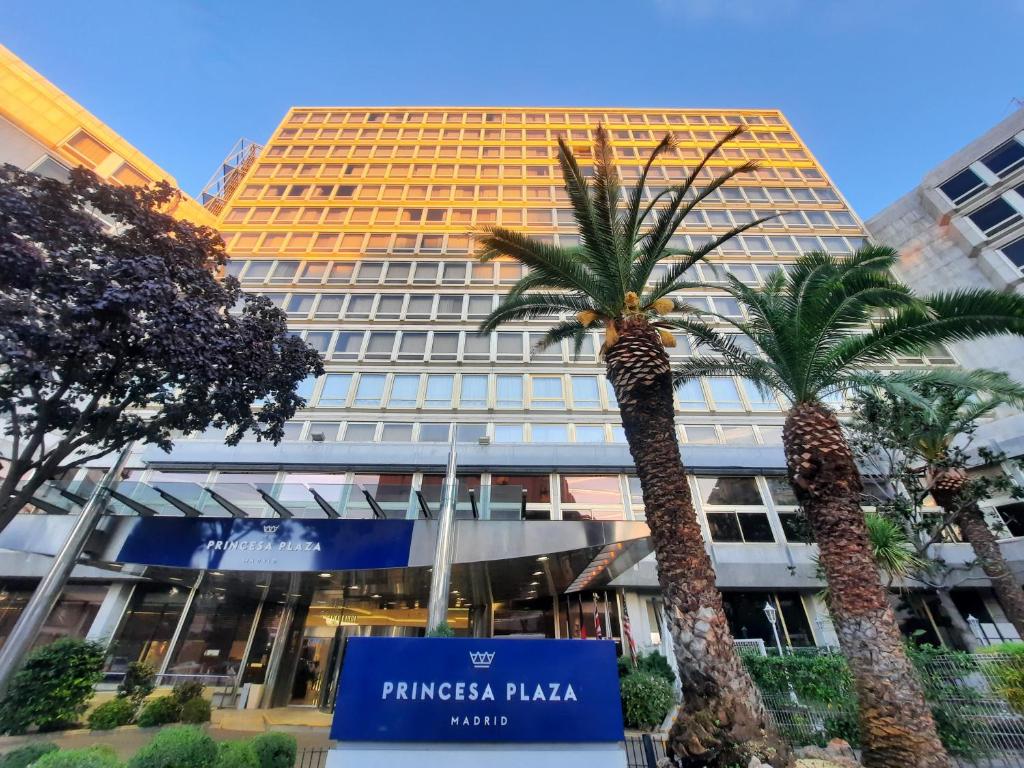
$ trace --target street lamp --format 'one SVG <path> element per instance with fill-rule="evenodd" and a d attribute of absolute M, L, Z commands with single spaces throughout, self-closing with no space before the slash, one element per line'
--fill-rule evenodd
<path fill-rule="evenodd" d="M 765 604 L 763 610 L 768 621 L 771 626 L 777 650 L 780 657 L 783 655 L 783 652 L 777 626 L 777 611 L 769 599 Z"/>

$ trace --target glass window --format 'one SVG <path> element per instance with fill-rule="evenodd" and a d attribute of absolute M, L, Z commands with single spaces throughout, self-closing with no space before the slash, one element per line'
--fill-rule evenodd
<path fill-rule="evenodd" d="M 571 376 L 572 383 L 573 401 L 575 408 L 581 408 L 595 409 L 600 408 L 599 386 L 597 376 Z"/>
<path fill-rule="evenodd" d="M 356 281 L 358 283 L 379 283 L 383 271 L 383 263 L 379 262 L 363 262 L 360 265 Z"/>
<path fill-rule="evenodd" d="M 707 513 L 706 517 L 712 540 L 716 542 L 727 543 L 742 543 L 743 539 L 735 513 Z"/>
<path fill-rule="evenodd" d="M 433 295 L 414 294 L 409 297 L 408 305 L 406 311 L 406 317 L 410 319 L 428 319 L 432 316 L 434 299 Z"/>
<path fill-rule="evenodd" d="M 370 332 L 365 357 L 368 359 L 387 359 L 391 357 L 392 352 L 394 345 L 396 332 Z"/>
<path fill-rule="evenodd" d="M 325 422 L 315 421 L 310 424 L 307 440 L 318 442 L 337 442 L 340 425 L 341 426 L 339 422 Z"/>
<path fill-rule="evenodd" d="M 425 353 L 427 336 L 426 332 L 408 332 L 403 332 L 398 353 L 398 358 L 402 360 L 423 360 Z"/>
<path fill-rule="evenodd" d="M 521 360 L 523 355 L 523 337 L 521 333 L 503 332 L 496 333 L 497 357 L 500 360 L 507 360 L 512 359 Z"/>
<path fill-rule="evenodd" d="M 355 396 L 354 405 L 365 407 L 380 407 L 386 378 L 384 374 L 367 374 L 363 373 L 360 377 Z"/>
<path fill-rule="evenodd" d="M 749 425 L 721 425 L 723 441 L 726 445 L 752 445 L 756 443 L 753 427 Z"/>
<path fill-rule="evenodd" d="M 419 442 L 436 442 L 447 443 L 449 440 L 450 424 L 446 423 L 420 423 Z"/>
<path fill-rule="evenodd" d="M 458 332 L 445 332 L 441 333 L 435 332 L 433 338 L 431 349 L 431 360 L 455 360 L 457 356 L 459 336 Z"/>
<path fill-rule="evenodd" d="M 400 316 L 404 299 L 403 295 L 380 295 L 378 302 L 375 317 L 379 319 L 396 319 Z"/>
<path fill-rule="evenodd" d="M 986 187 L 985 182 L 972 170 L 968 168 L 957 174 L 938 187 L 953 203 L 958 205 L 973 197 Z"/>
<path fill-rule="evenodd" d="M 565 504 L 586 504 L 623 506 L 622 489 L 617 475 L 580 476 L 572 475 L 561 475 L 560 480 L 561 502 Z"/>
<path fill-rule="evenodd" d="M 456 441 L 462 443 L 476 443 L 482 438 L 486 436 L 487 424 L 456 424 Z"/>
<path fill-rule="evenodd" d="M 464 374 L 461 379 L 460 394 L 460 400 L 459 405 L 463 408 L 487 408 L 487 400 L 488 378 L 486 375 L 468 375 Z"/>
<path fill-rule="evenodd" d="M 766 481 L 772 498 L 775 504 L 779 506 L 797 506 L 798 502 L 790 484 L 787 478 L 779 476 L 766 476 Z"/>
<path fill-rule="evenodd" d="M 568 437 L 567 425 L 561 424 L 533 424 L 531 427 L 531 433 L 532 441 L 536 443 L 565 443 L 569 442 Z"/>
<path fill-rule="evenodd" d="M 411 266 L 409 262 L 395 262 L 388 264 L 385 282 L 392 284 L 405 284 L 409 282 L 409 278 Z"/>
<path fill-rule="evenodd" d="M 333 333 L 329 331 L 311 331 L 306 333 L 305 340 L 309 345 L 315 349 L 323 356 L 329 348 Z"/>
<path fill-rule="evenodd" d="M 495 443 L 524 443 L 523 432 L 523 425 L 519 424 L 499 424 L 494 426 L 494 439 Z"/>
<path fill-rule="evenodd" d="M 327 283 L 350 283 L 353 274 L 355 263 L 339 263 L 335 262 L 332 266 L 327 278 Z"/>
<path fill-rule="evenodd" d="M 363 331 L 349 332 L 338 332 L 338 338 L 335 344 L 332 359 L 340 359 L 353 360 L 357 358 L 362 343 L 363 335 Z"/>
<path fill-rule="evenodd" d="M 972 213 L 968 214 L 968 218 L 986 235 L 992 235 L 1004 229 L 1017 220 L 1021 218 L 1021 214 L 1002 198 L 998 198 Z"/>
<path fill-rule="evenodd" d="M 382 442 L 411 442 L 412 436 L 413 424 L 409 423 L 384 423 L 382 428 L 381 439 Z"/>
<path fill-rule="evenodd" d="M 393 379 L 391 393 L 388 406 L 399 408 L 411 408 L 416 406 L 417 402 L 420 378 L 420 374 L 396 374 Z"/>
<path fill-rule="evenodd" d="M 496 399 L 498 408 L 506 408 L 523 409 L 523 378 L 519 375 L 498 375 L 496 381 Z"/>
<path fill-rule="evenodd" d="M 344 438 L 346 442 L 373 442 L 377 426 L 377 423 L 367 423 L 351 422 L 347 424 Z"/>
<path fill-rule="evenodd" d="M 325 379 L 324 385 L 319 398 L 318 405 L 322 407 L 327 406 L 344 406 L 347 402 L 352 378 L 352 374 L 328 374 Z"/>
<path fill-rule="evenodd" d="M 601 443 L 605 442 L 605 431 L 603 426 L 595 425 L 577 425 L 575 428 L 576 443 Z"/>
<path fill-rule="evenodd" d="M 464 296 L 460 295 L 451 295 L 443 294 L 438 297 L 437 317 L 443 319 L 461 319 Z"/>
<path fill-rule="evenodd" d="M 757 411 L 775 411 L 779 410 L 779 405 L 775 397 L 769 394 L 763 394 L 757 385 L 749 379 L 742 379 L 744 392 L 750 404 L 752 410 Z"/>
<path fill-rule="evenodd" d="M 492 306 L 492 297 L 489 295 L 470 295 L 468 299 L 468 305 L 467 316 L 470 318 L 481 318 L 485 317 L 491 312 Z"/>
<path fill-rule="evenodd" d="M 449 262 L 443 264 L 443 274 L 442 283 L 449 284 L 463 284 L 466 282 L 467 268 L 467 264 L 463 262 Z"/>
<path fill-rule="evenodd" d="M 1014 170 L 1024 164 L 1024 145 L 1012 139 L 981 158 L 981 162 L 994 173 L 1002 178 L 1007 176 Z"/>
<path fill-rule="evenodd" d="M 710 377 L 707 379 L 716 408 L 720 410 L 742 410 L 743 407 L 735 381 L 730 377 Z"/>
<path fill-rule="evenodd" d="M 531 376 L 531 383 L 532 391 L 531 402 L 532 408 L 555 409 L 564 409 L 565 405 L 564 399 L 563 380 L 561 376 Z"/>
<path fill-rule="evenodd" d="M 427 408 L 450 408 L 452 399 L 453 385 L 454 376 L 451 374 L 432 374 L 427 376 L 426 389 L 424 403 Z"/>
<path fill-rule="evenodd" d="M 1001 248 L 1002 251 L 1016 267 L 1024 269 L 1024 238 L 1015 241 Z"/>
<path fill-rule="evenodd" d="M 313 317 L 320 318 L 326 318 L 337 319 L 340 313 L 344 297 L 341 295 L 321 295 L 320 299 Z"/>
<path fill-rule="evenodd" d="M 763 502 L 755 481 L 754 477 L 697 477 L 697 483 L 701 498 L 705 504 L 712 505 L 735 506 L 761 506 Z"/>
<path fill-rule="evenodd" d="M 697 444 L 709 444 L 716 445 L 720 443 L 719 436 L 717 430 L 714 426 L 685 426 L 685 432 L 688 443 Z"/>
<path fill-rule="evenodd" d="M 346 311 L 346 317 L 352 319 L 369 319 L 374 299 L 373 295 L 351 295 L 348 304 Z"/>
<path fill-rule="evenodd" d="M 679 384 L 676 389 L 676 395 L 681 409 L 686 410 L 707 410 L 707 405 L 701 384 L 698 379 L 690 379 Z"/>

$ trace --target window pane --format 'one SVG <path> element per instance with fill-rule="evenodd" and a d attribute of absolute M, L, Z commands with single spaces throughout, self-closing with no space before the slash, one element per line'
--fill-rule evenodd
<path fill-rule="evenodd" d="M 459 333 L 440 333 L 434 332 L 431 353 L 432 359 L 455 359 L 457 355 Z"/>
<path fill-rule="evenodd" d="M 498 408 L 512 408 L 521 409 L 523 406 L 523 381 L 521 376 L 515 375 L 498 375 L 496 382 L 496 399 Z"/>
<path fill-rule="evenodd" d="M 553 408 L 560 409 L 564 408 L 563 381 L 561 377 L 549 377 L 535 376 L 531 378 L 532 390 L 532 396 L 531 403 L 534 408 Z"/>
<path fill-rule="evenodd" d="M 354 404 L 358 406 L 380 407 L 384 388 L 385 374 L 361 374 L 356 392 Z"/>
<path fill-rule="evenodd" d="M 454 377 L 451 374 L 427 375 L 427 381 L 424 405 L 429 408 L 449 408 L 451 404 Z"/>
<path fill-rule="evenodd" d="M 486 424 L 456 424 L 456 441 L 463 443 L 473 443 L 478 442 L 480 438 L 485 437 L 486 433 Z"/>
<path fill-rule="evenodd" d="M 463 375 L 461 381 L 460 406 L 464 408 L 485 408 L 487 404 L 487 389 L 488 377 L 485 375 Z"/>
<path fill-rule="evenodd" d="M 698 477 L 697 482 L 703 503 L 711 505 L 759 505 L 763 503 L 754 478 L 750 477 Z"/>
<path fill-rule="evenodd" d="M 737 516 L 743 537 L 746 542 L 774 542 L 774 537 L 766 514 L 762 513 L 738 513 Z"/>
<path fill-rule="evenodd" d="M 524 442 L 523 433 L 523 426 L 519 424 L 507 425 L 500 424 L 495 426 L 494 431 L 494 437 L 495 443 L 520 443 Z"/>
<path fill-rule="evenodd" d="M 623 505 L 622 493 L 619 481 L 618 475 L 594 476 L 582 476 L 562 475 L 560 479 L 561 499 L 562 504 L 570 504 Z"/>
<path fill-rule="evenodd" d="M 346 428 L 344 438 L 346 442 L 373 442 L 377 424 L 375 423 L 349 423 Z"/>
<path fill-rule="evenodd" d="M 753 411 L 775 411 L 779 410 L 778 402 L 770 395 L 763 395 L 755 383 L 747 379 L 742 379 L 744 391 Z"/>
<path fill-rule="evenodd" d="M 576 443 L 601 443 L 605 442 L 605 432 L 604 427 L 592 425 L 577 425 L 575 429 L 576 439 Z"/>
<path fill-rule="evenodd" d="M 399 359 L 422 359 L 425 354 L 427 334 L 414 332 L 404 332 L 400 343 L 398 355 Z"/>
<path fill-rule="evenodd" d="M 445 443 L 449 441 L 450 424 L 444 423 L 424 423 L 420 425 L 419 442 L 440 442 Z"/>
<path fill-rule="evenodd" d="M 571 377 L 574 404 L 576 408 L 600 408 L 599 386 L 597 377 L 593 376 L 575 376 Z"/>
<path fill-rule="evenodd" d="M 391 356 L 396 334 L 395 332 L 371 332 L 365 356 L 369 358 L 385 359 Z"/>
<path fill-rule="evenodd" d="M 332 357 L 335 359 L 356 359 L 363 339 L 363 332 L 339 332 Z"/>
<path fill-rule="evenodd" d="M 1012 139 L 982 158 L 981 162 L 1000 177 L 1004 177 L 1008 175 L 1016 168 L 1024 163 L 1024 145 Z"/>
<path fill-rule="evenodd" d="M 742 537 L 736 517 L 733 513 L 709 513 L 706 515 L 712 540 L 716 542 L 742 542 Z"/>
<path fill-rule="evenodd" d="M 707 406 L 702 388 L 699 380 L 695 379 L 690 379 L 677 386 L 676 393 L 680 408 L 687 410 L 706 410 Z"/>
<path fill-rule="evenodd" d="M 537 443 L 552 442 L 561 443 L 568 442 L 567 426 L 563 424 L 559 425 L 544 425 L 534 424 L 531 429 L 532 437 L 532 441 Z"/>
<path fill-rule="evenodd" d="M 382 428 L 381 442 L 410 442 L 412 439 L 412 431 L 413 425 L 410 423 L 385 423 Z"/>
<path fill-rule="evenodd" d="M 786 512 L 779 514 L 780 523 L 787 541 L 791 543 L 812 543 L 812 539 L 809 525 L 804 515 L 798 512 Z"/>
<path fill-rule="evenodd" d="M 709 377 L 708 382 L 717 409 L 740 410 L 743 408 L 735 382 L 732 378 L 726 377 Z"/>
<path fill-rule="evenodd" d="M 772 497 L 774 504 L 784 506 L 796 506 L 798 503 L 794 493 L 790 484 L 786 477 L 772 476 L 765 477 Z"/>
<path fill-rule="evenodd" d="M 716 428 L 713 426 L 685 426 L 687 442 L 694 444 L 719 444 L 720 442 Z"/>
<path fill-rule="evenodd" d="M 419 374 L 400 374 L 394 376 L 389 404 L 391 407 L 404 408 L 416 407 L 420 378 Z"/>
<path fill-rule="evenodd" d="M 326 378 L 318 403 L 321 406 L 343 406 L 347 401 L 352 378 L 352 374 L 328 374 Z"/>
<path fill-rule="evenodd" d="M 983 189 L 985 185 L 982 179 L 971 169 L 966 169 L 940 185 L 940 189 L 954 204 L 959 204 L 971 198 Z"/>
<path fill-rule="evenodd" d="M 991 235 L 1005 228 L 1016 219 L 1020 218 L 1020 214 L 1002 198 L 998 198 L 967 216 L 985 235 Z"/>

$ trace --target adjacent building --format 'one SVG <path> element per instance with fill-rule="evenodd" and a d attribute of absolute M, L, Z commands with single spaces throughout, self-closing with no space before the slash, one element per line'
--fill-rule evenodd
<path fill-rule="evenodd" d="M 964 288 L 975 288 L 1024 293 L 1024 109 L 1018 109 L 1007 118 L 927 173 L 920 185 L 865 223 L 873 240 L 898 248 L 902 254 L 897 269 L 898 275 L 922 294 Z M 1024 339 L 1012 335 L 952 344 L 949 350 L 963 367 L 997 369 L 1024 383 Z M 1024 414 L 1007 408 L 999 417 L 980 426 L 976 441 L 1015 460 L 1024 455 Z M 1008 498 L 991 500 L 992 521 L 1011 539 L 1003 545 L 1015 563 L 1021 565 L 1016 538 L 1024 533 L 1024 503 Z M 1023 479 L 1015 461 L 1008 461 L 1003 470 Z"/>
<path fill-rule="evenodd" d="M 693 248 L 735 225 L 770 214 L 776 217 L 725 245 L 699 273 L 708 288 L 686 293 L 688 303 L 729 316 L 741 311 L 716 285 L 726 273 L 755 285 L 808 249 L 851 252 L 865 239 L 865 228 L 781 113 L 776 110 L 436 107 L 307 107 L 291 109 L 264 145 L 240 142 L 201 197 L 205 208 L 186 198 L 187 214 L 219 227 L 231 256 L 229 270 L 249 292 L 265 294 L 288 314 L 292 329 L 322 353 L 327 373 L 302 385 L 307 402 L 278 446 L 247 441 L 229 448 L 217 432 L 182 437 L 170 454 L 147 448 L 136 453 L 98 537 L 47 631 L 85 634 L 110 641 L 112 675 L 140 658 L 167 676 L 198 675 L 221 685 L 255 685 L 263 704 L 330 707 L 343 640 L 354 634 L 418 634 L 424 632 L 436 516 L 450 442 L 457 452 L 459 518 L 450 608 L 456 632 L 487 636 L 610 637 L 622 643 L 625 616 L 640 647 L 669 650 L 640 492 L 593 335 L 578 355 L 565 345 L 538 347 L 546 322 L 530 320 L 483 337 L 475 329 L 521 272 L 512 262 L 480 263 L 473 258 L 473 231 L 497 223 L 563 246 L 578 241 L 553 150 L 558 136 L 566 137 L 585 166 L 595 126 L 608 127 L 625 183 L 637 179 L 648 151 L 670 130 L 679 143 L 648 180 L 650 196 L 681 180 L 703 152 L 735 125 L 749 130 L 711 164 L 715 171 L 749 159 L 762 164 L 757 172 L 719 189 L 689 218 L 673 244 Z M 748 645 L 775 644 L 764 605 L 776 607 L 780 643 L 798 646 L 834 643 L 813 558 L 784 475 L 781 430 L 784 404 L 740 379 L 720 377 L 686 383 L 676 394 L 678 432 L 700 518 L 735 635 Z M 0 537 L 0 633 L 12 621 L 65 527 L 102 469 L 95 466 L 53 489 Z M 166 177 L 87 113 L 46 135 L 28 118 L 62 94 L 8 55 L 0 80 L 37 83 L 35 103 L 0 92 L 0 113 L 32 149 L 14 157 L 27 167 L 79 159 L 70 145 L 84 131 L 110 153 L 85 159 L 100 169 L 128 162 L 149 180 Z M 964 613 L 973 613 L 996 635 L 1007 629 L 980 573 L 971 572 L 954 595 Z M 949 638 L 926 593 L 911 591 L 902 599 L 904 626 Z M 901 362 L 902 366 L 952 365 L 946 349 Z M 968 547 L 940 544 L 947 561 L 967 563 Z M 693 350 L 685 336 L 672 353 L 681 360 Z"/>

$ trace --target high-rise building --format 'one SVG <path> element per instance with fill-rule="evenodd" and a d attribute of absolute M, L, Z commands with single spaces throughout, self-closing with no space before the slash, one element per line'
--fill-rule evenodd
<path fill-rule="evenodd" d="M 688 304 L 729 316 L 741 311 L 716 285 L 726 273 L 755 285 L 808 249 L 849 253 L 863 241 L 865 229 L 786 120 L 776 110 L 568 108 L 292 108 L 264 146 L 242 142 L 201 197 L 231 253 L 229 269 L 249 292 L 265 294 L 288 314 L 291 327 L 324 355 L 326 374 L 302 385 L 307 402 L 278 446 L 247 441 L 230 448 L 216 431 L 180 438 L 169 455 L 149 447 L 137 453 L 76 583 L 90 587 L 74 631 L 111 640 L 112 675 L 141 658 L 166 675 L 197 674 L 229 687 L 238 682 L 263 686 L 263 705 L 330 705 L 340 648 L 352 634 L 416 634 L 424 632 L 435 526 L 450 441 L 455 445 L 459 481 L 450 620 L 459 634 L 621 638 L 625 613 L 640 647 L 669 649 L 640 493 L 594 333 L 576 356 L 566 344 L 539 348 L 546 321 L 526 321 L 482 337 L 475 329 L 522 271 L 513 263 L 474 260 L 473 232 L 497 223 L 563 246 L 578 241 L 554 153 L 557 136 L 566 137 L 586 167 L 593 128 L 607 126 L 624 182 L 635 181 L 650 149 L 670 130 L 679 143 L 649 178 L 649 197 L 682 180 L 698 158 L 734 125 L 749 128 L 716 159 L 704 177 L 750 158 L 762 168 L 718 190 L 686 222 L 673 244 L 691 249 L 738 224 L 769 214 L 776 217 L 723 246 L 696 274 L 708 287 L 686 292 Z M 678 431 L 698 512 L 735 636 L 747 644 L 775 643 L 765 604 L 776 607 L 780 642 L 794 647 L 834 642 L 813 559 L 784 472 L 781 433 L 784 404 L 740 379 L 719 377 L 686 383 L 676 393 Z M 42 526 L 58 532 L 65 517 L 25 513 L 0 544 L 20 552 L 0 561 L 0 576 L 10 595 L 32 588 L 16 559 L 43 563 Z M 954 597 L 995 632 L 1005 630 L 998 607 L 974 573 Z M 72 510 L 96 480 L 96 466 L 52 489 L 32 513 Z M 947 637 L 923 590 L 909 590 L 901 615 L 906 627 Z M 949 353 L 936 350 L 904 365 L 950 365 Z M 940 544 L 948 562 L 968 563 L 968 547 Z M 693 352 L 692 341 L 683 336 L 672 353 L 679 361 Z"/>

